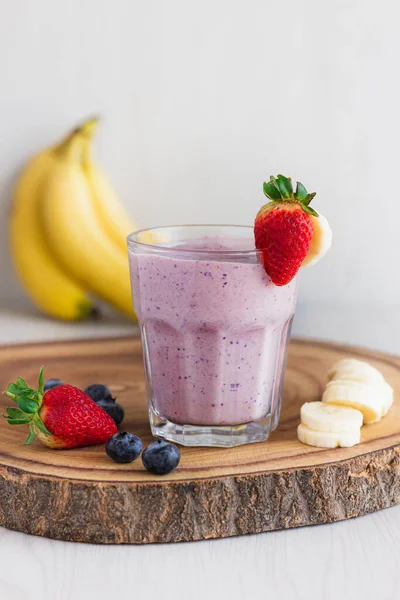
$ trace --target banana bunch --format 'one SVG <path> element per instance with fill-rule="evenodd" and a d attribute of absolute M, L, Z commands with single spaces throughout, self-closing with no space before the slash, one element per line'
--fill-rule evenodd
<path fill-rule="evenodd" d="M 301 423 L 297 430 L 299 441 L 312 446 L 329 448 L 342 447 L 350 447 L 360 442 L 360 431 L 362 425 L 376 423 L 389 412 L 393 402 L 393 390 L 378 370 L 366 362 L 349 358 L 338 361 L 328 372 L 328 383 L 321 401 L 306 403 L 301 407 Z"/>
<path fill-rule="evenodd" d="M 58 144 L 43 151 L 31 159 L 23 171 L 15 189 L 10 224 L 10 244 L 16 270 L 26 291 L 37 307 L 50 316 L 66 320 L 82 320 L 96 312 L 93 297 L 99 297 L 127 316 L 135 318 L 132 306 L 126 239 L 127 234 L 136 229 L 124 210 L 106 177 L 93 162 L 90 154 L 92 137 L 97 125 L 97 119 L 91 119 L 76 129 Z"/>

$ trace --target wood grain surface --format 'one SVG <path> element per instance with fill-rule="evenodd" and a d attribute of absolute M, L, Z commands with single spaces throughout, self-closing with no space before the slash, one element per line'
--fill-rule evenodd
<path fill-rule="evenodd" d="M 281 423 L 268 442 L 229 449 L 183 448 L 180 467 L 174 473 L 160 478 L 145 472 L 140 460 L 130 465 L 116 465 L 106 455 L 103 447 L 63 451 L 49 450 L 36 441 L 29 447 L 22 446 L 26 433 L 23 426 L 11 427 L 3 419 L 0 423 L 0 524 L 12 529 L 63 540 L 103 543 L 143 543 L 194 540 L 245 534 L 334 521 L 368 513 L 400 502 L 400 409 L 398 393 L 389 415 L 379 423 L 362 428 L 362 444 L 349 449 L 323 450 L 302 445 L 295 437 L 302 402 L 320 398 L 328 367 L 341 356 L 355 356 L 364 358 L 379 368 L 394 388 L 400 390 L 400 359 L 359 349 L 294 339 L 290 346 L 285 382 Z M 107 382 L 125 409 L 126 417 L 123 428 L 138 434 L 148 443 L 151 438 L 147 418 L 140 342 L 136 339 L 125 338 L 113 340 L 99 340 L 0 347 L 0 384 L 2 388 L 19 375 L 34 383 L 41 363 L 45 365 L 47 377 L 57 377 L 81 387 L 94 382 Z M 2 398 L 0 410 L 7 406 L 7 398 Z"/>

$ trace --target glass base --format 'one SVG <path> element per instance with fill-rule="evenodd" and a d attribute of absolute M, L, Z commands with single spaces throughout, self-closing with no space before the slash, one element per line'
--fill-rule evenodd
<path fill-rule="evenodd" d="M 187 425 L 174 423 L 156 413 L 151 406 L 149 413 L 151 428 L 153 436 L 160 438 L 185 446 L 222 447 L 229 448 L 245 444 L 260 442 L 267 440 L 271 432 L 277 427 L 279 419 L 279 411 L 276 409 L 275 413 L 266 415 L 263 419 L 245 424 L 228 426 Z"/>

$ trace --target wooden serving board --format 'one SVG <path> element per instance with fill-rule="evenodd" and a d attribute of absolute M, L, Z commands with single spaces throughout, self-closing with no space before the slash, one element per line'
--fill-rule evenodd
<path fill-rule="evenodd" d="M 181 464 L 175 472 L 165 477 L 153 476 L 144 469 L 140 459 L 129 465 L 117 465 L 107 457 L 103 447 L 68 450 L 49 450 L 36 440 L 29 448 L 22 444 L 27 434 L 25 426 L 10 426 L 0 418 L 0 525 L 23 532 L 69 541 L 101 543 L 136 543 L 173 542 L 216 538 L 337 521 L 372 512 L 400 502 L 400 400 L 398 392 L 390 414 L 382 422 L 362 428 L 362 444 L 348 449 L 325 450 L 302 445 L 295 436 L 302 402 L 320 399 L 328 367 L 341 357 L 350 356 L 368 360 L 382 371 L 391 385 L 400 391 L 400 359 L 360 349 L 295 339 L 290 346 L 285 382 L 281 423 L 269 441 L 230 449 L 182 448 Z M 57 377 L 81 387 L 96 382 L 107 383 L 125 408 L 126 416 L 123 429 L 137 433 L 147 444 L 151 439 L 148 423 L 140 342 L 136 339 L 123 338 L 112 340 L 83 341 L 0 347 L 0 389 L 19 375 L 31 383 L 35 382 L 40 365 L 44 364 L 47 377 Z M 0 412 L 10 403 L 2 396 Z"/>

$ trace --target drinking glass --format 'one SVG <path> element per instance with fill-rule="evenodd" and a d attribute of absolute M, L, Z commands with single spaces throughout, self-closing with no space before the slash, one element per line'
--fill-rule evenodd
<path fill-rule="evenodd" d="M 254 248 L 253 227 L 222 225 L 184 225 L 136 231 L 127 237 L 134 308 L 138 317 L 142 339 L 150 422 L 153 435 L 188 446 L 217 446 L 228 447 L 265 440 L 278 425 L 287 347 L 297 298 L 297 279 L 284 286 L 276 286 L 264 270 L 261 253 Z"/>

